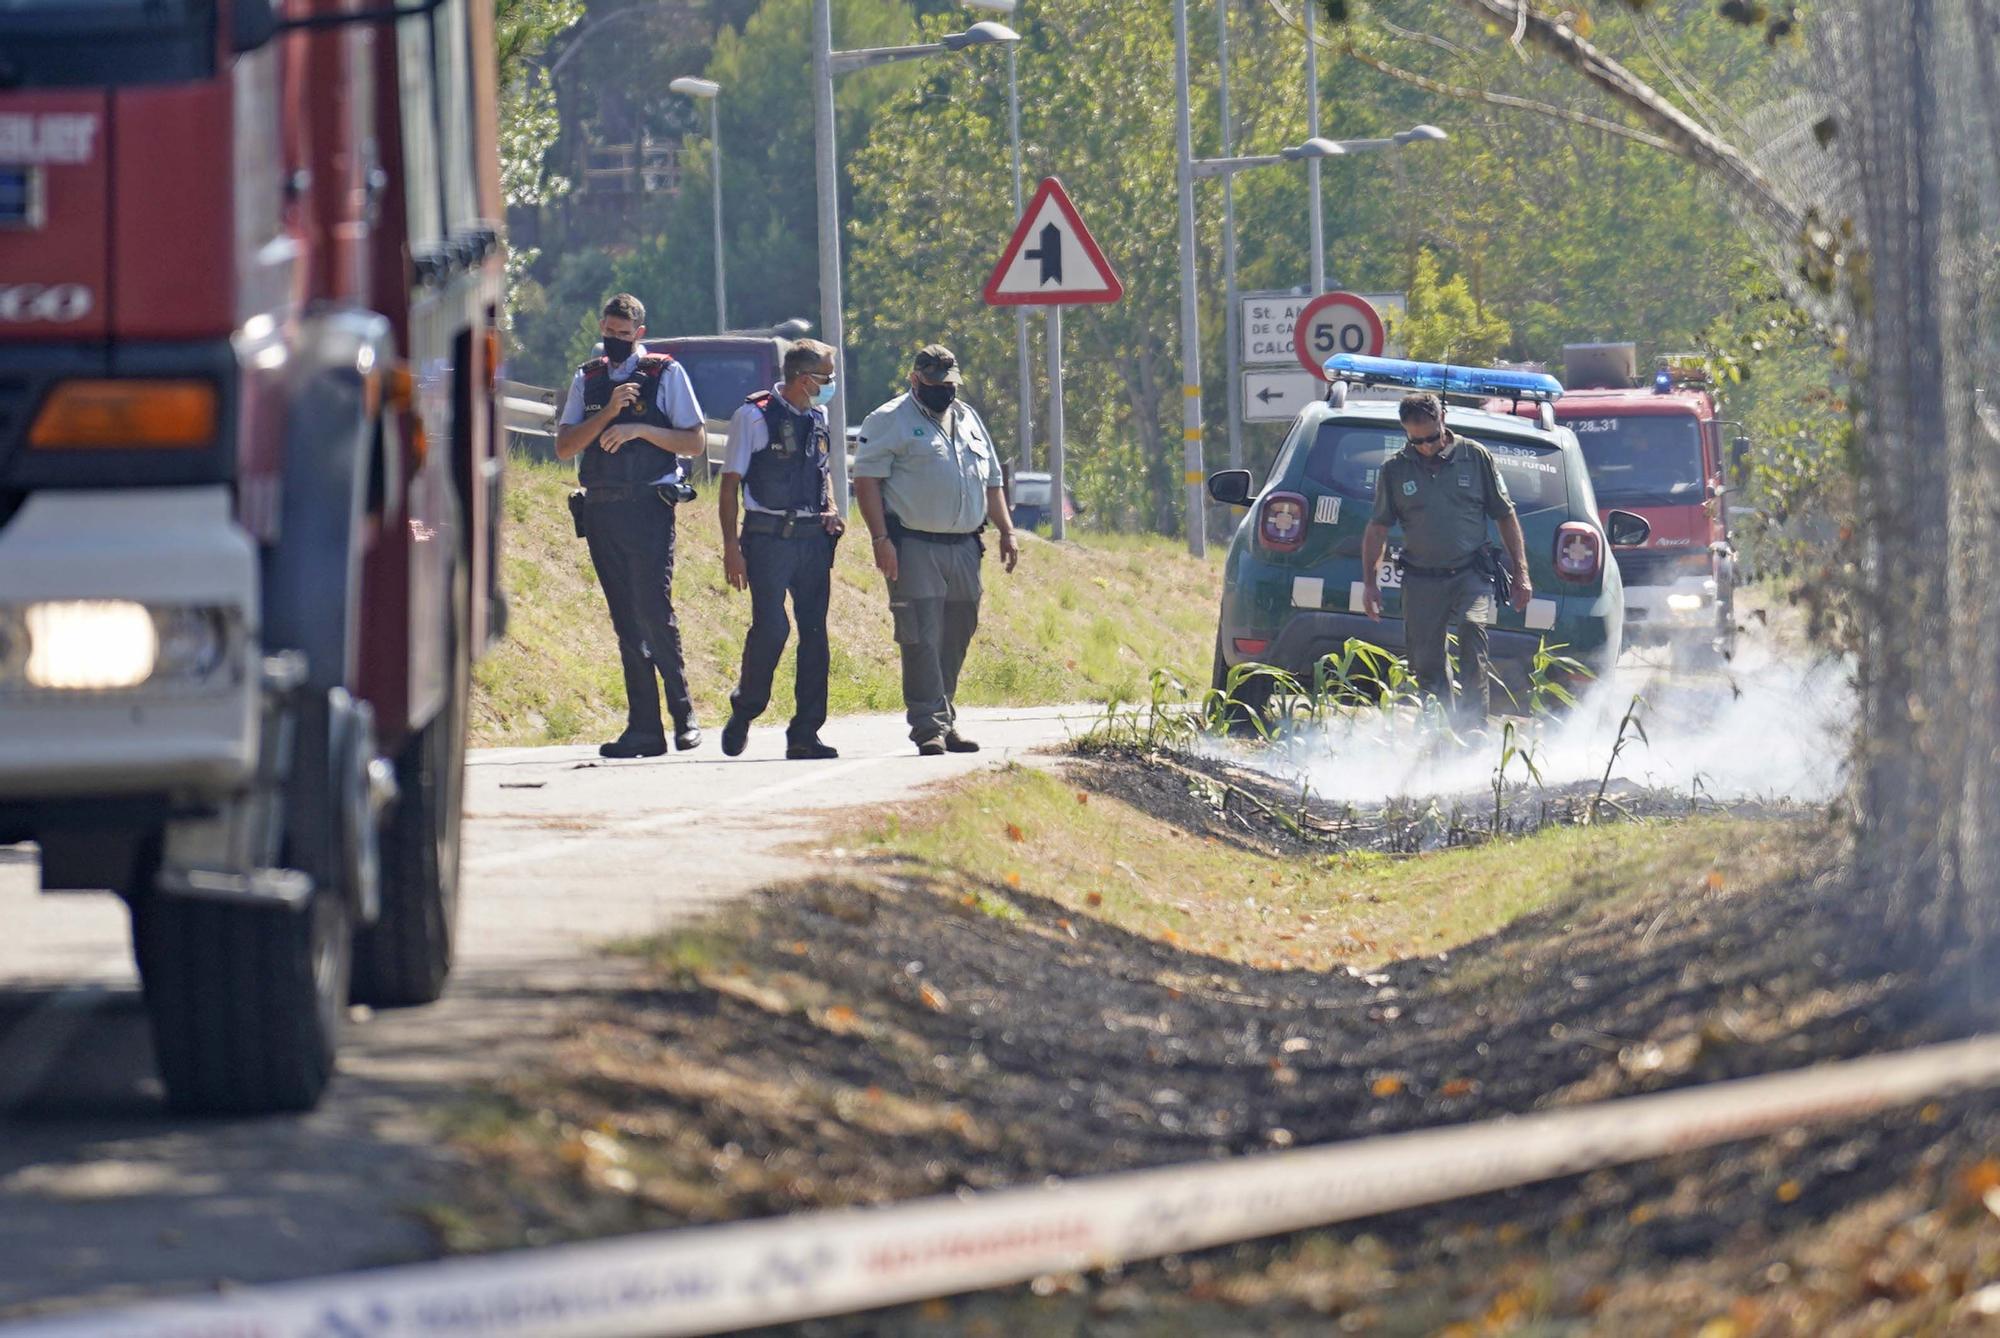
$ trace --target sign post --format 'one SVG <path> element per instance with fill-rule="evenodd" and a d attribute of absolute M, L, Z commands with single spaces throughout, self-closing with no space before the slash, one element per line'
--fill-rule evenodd
<path fill-rule="evenodd" d="M 1066 459 L 1062 402 L 1061 307 L 1068 304 L 1113 303 L 1121 299 L 1124 289 L 1057 179 L 1046 177 L 1024 209 L 1012 235 L 985 286 L 984 299 L 989 305 L 1046 306 L 1050 389 L 1049 437 L 1051 537 L 1059 541 L 1066 537 Z"/>

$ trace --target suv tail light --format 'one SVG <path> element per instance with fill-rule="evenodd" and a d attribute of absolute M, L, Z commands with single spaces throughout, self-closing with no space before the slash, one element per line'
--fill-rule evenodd
<path fill-rule="evenodd" d="M 1558 528 L 1555 543 L 1555 571 L 1561 579 L 1582 582 L 1594 581 L 1601 574 L 1603 562 L 1603 540 L 1596 528 L 1581 522 L 1566 522 Z"/>
<path fill-rule="evenodd" d="M 1303 546 L 1307 532 L 1308 504 L 1303 495 L 1287 492 L 1275 492 L 1266 496 L 1259 505 L 1257 534 L 1260 541 L 1266 548 L 1281 552 L 1295 552 Z"/>

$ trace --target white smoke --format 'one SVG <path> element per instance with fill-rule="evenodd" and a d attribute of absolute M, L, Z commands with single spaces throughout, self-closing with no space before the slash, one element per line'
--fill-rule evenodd
<path fill-rule="evenodd" d="M 1732 662 L 1722 671 L 1681 673 L 1630 654 L 1608 678 L 1590 686 L 1577 707 L 1554 719 L 1516 720 L 1516 743 L 1529 753 L 1545 788 L 1601 780 L 1635 695 L 1644 702 L 1636 714 L 1646 738 L 1631 730 L 1612 772 L 1613 780 L 1726 802 L 1754 800 L 1826 801 L 1838 793 L 1855 713 L 1851 668 L 1838 659 L 1776 649 L 1766 639 L 1744 637 Z M 1502 720 L 1496 719 L 1488 739 L 1459 743 L 1408 715 L 1336 713 L 1318 728 L 1301 731 L 1273 749 L 1228 752 L 1228 758 L 1309 786 L 1319 800 L 1374 806 L 1389 800 L 1489 794 L 1502 749 Z M 1535 786 L 1518 758 L 1506 773 L 1510 793 Z"/>

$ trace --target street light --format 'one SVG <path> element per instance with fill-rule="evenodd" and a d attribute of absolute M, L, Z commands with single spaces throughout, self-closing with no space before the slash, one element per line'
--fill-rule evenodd
<path fill-rule="evenodd" d="M 838 52 L 833 48 L 831 0 L 813 0 L 814 34 L 813 62 L 821 324 L 825 340 L 844 357 L 844 322 L 841 274 L 833 86 L 835 75 L 942 52 L 953 52 L 978 46 L 1019 42 L 1017 32 L 993 20 L 979 22 L 962 32 L 948 35 L 933 43 Z M 835 449 L 831 454 L 834 507 L 844 516 L 850 502 L 845 450 Z M 843 439 L 846 428 L 846 369 L 842 367 L 827 413 Z"/>
<path fill-rule="evenodd" d="M 1200 557 L 1205 551 L 1205 534 L 1201 526 L 1199 481 L 1202 474 L 1199 387 L 1200 375 L 1194 264 L 1192 181 L 1221 176 L 1227 185 L 1237 171 L 1302 161 L 1315 173 L 1319 162 L 1356 153 L 1449 139 L 1448 134 L 1433 125 L 1421 124 L 1389 136 L 1336 141 L 1316 135 L 1272 154 L 1194 159 L 1190 153 L 1191 134 L 1181 138 L 1182 236 L 1181 262 L 1185 423 L 1189 488 L 1189 551 Z M 1229 396 L 1231 466 L 1241 467 L 1239 400 L 1233 389 L 1240 375 L 1240 351 L 1233 337 L 1234 319 L 1225 321 L 1225 361 L 1232 392 Z M 1176 0 L 1176 34 L 1183 47 L 1178 52 L 1178 111 L 1182 131 L 1189 131 L 1189 97 L 1185 59 L 1185 0 Z M 1232 211 L 1225 216 L 1224 257 L 1226 315 L 1233 315 L 1239 303 L 1235 283 L 1235 231 Z M 1323 272 L 1315 277 L 1315 292 L 1324 279 Z"/>
<path fill-rule="evenodd" d="M 1033 418 L 1028 313 L 1025 306 L 1016 306 L 1018 399 L 1018 468 L 1024 471 L 1033 469 Z M 1017 219 L 1023 210 L 1023 184 L 1017 72 L 1017 43 L 1007 46 L 1008 103 L 1014 213 Z M 966 7 L 1011 16 L 1017 10 L 1017 0 L 960 0 Z"/>
<path fill-rule="evenodd" d="M 727 329 L 721 163 L 719 143 L 719 85 L 711 80 L 688 76 L 674 79 L 669 84 L 670 91 L 688 97 L 706 101 L 710 111 L 714 247 L 714 265 L 716 328 L 718 333 Z"/>

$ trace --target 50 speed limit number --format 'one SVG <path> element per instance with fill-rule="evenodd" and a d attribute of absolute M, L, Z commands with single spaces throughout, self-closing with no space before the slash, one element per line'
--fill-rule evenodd
<path fill-rule="evenodd" d="M 1381 356 L 1385 346 L 1385 329 L 1380 315 L 1366 298 L 1349 292 L 1332 292 L 1316 298 L 1301 310 L 1294 329 L 1293 348 L 1301 364 L 1315 376 L 1325 379 L 1323 368 L 1325 360 L 1338 354 Z"/>

